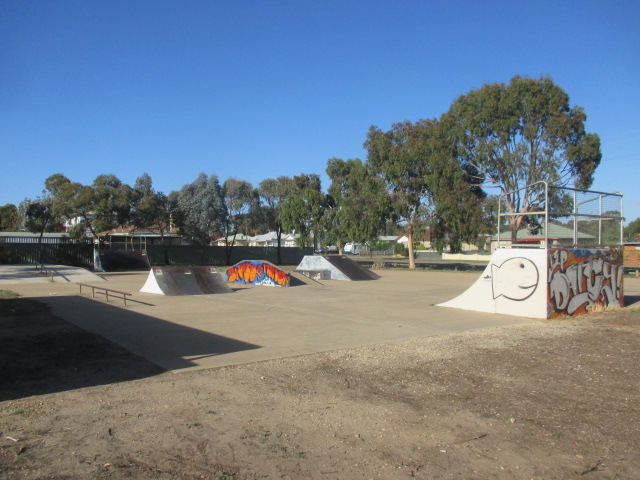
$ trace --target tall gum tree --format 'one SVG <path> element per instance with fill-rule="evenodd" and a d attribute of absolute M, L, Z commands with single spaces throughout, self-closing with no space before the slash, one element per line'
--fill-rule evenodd
<path fill-rule="evenodd" d="M 282 264 L 281 251 L 282 244 L 281 239 L 283 231 L 283 208 L 290 194 L 294 191 L 295 187 L 293 180 L 289 177 L 283 176 L 276 178 L 264 179 L 259 185 L 257 191 L 262 204 L 259 210 L 259 222 L 266 228 L 276 232 L 277 240 L 277 263 Z"/>
<path fill-rule="evenodd" d="M 384 232 L 387 219 L 392 215 L 390 200 L 383 181 L 379 176 L 374 175 L 360 159 L 352 159 L 344 160 L 336 158 L 328 159 L 326 172 L 332 182 L 328 190 L 329 198 L 325 215 L 326 220 L 324 225 L 327 233 L 327 240 L 338 247 L 341 254 L 344 244 L 348 241 L 361 243 L 374 242 L 380 234 Z"/>
<path fill-rule="evenodd" d="M 480 214 L 478 198 L 483 196 L 479 186 L 473 182 L 466 169 L 460 169 L 451 147 L 443 133 L 442 125 L 435 119 L 412 122 L 395 123 L 390 130 L 386 132 L 371 126 L 364 146 L 368 152 L 368 166 L 385 181 L 397 220 L 406 224 L 406 233 L 409 238 L 409 267 L 416 268 L 413 247 L 415 234 L 429 224 L 438 238 L 438 246 L 441 250 L 447 241 L 454 240 L 452 248 L 458 247 L 461 240 L 471 238 L 478 223 L 469 219 Z"/>
<path fill-rule="evenodd" d="M 226 206 L 227 214 L 224 221 L 224 233 L 225 243 L 226 263 L 230 264 L 231 255 L 236 241 L 237 234 L 244 230 L 246 235 L 247 226 L 250 222 L 250 214 L 255 210 L 257 202 L 257 193 L 250 182 L 231 177 L 225 181 L 222 188 L 224 201 Z"/>
<path fill-rule="evenodd" d="M 543 181 L 562 186 L 572 184 L 577 188 L 588 188 L 592 184 L 593 175 L 601 160 L 600 142 L 599 135 L 585 132 L 586 113 L 580 106 L 570 107 L 568 95 L 548 77 L 534 79 L 515 76 L 507 85 L 503 83 L 488 84 L 459 97 L 441 119 L 452 134 L 457 147 L 457 156 L 462 165 L 478 172 L 478 179 L 486 187 L 496 187 L 504 197 L 508 210 L 513 240 L 525 217 L 516 213 L 524 214 L 539 208 L 544 200 L 542 188 L 523 189 L 528 185 Z"/>
<path fill-rule="evenodd" d="M 321 181 L 318 174 L 302 174 L 293 177 L 292 190 L 282 207 L 282 219 L 283 227 L 299 234 L 299 245 L 304 248 L 310 246 L 317 247 L 318 234 L 322 224 L 322 220 L 326 207 L 326 196 L 321 189 Z"/>
<path fill-rule="evenodd" d="M 223 190 L 216 175 L 208 175 L 201 172 L 194 182 L 184 185 L 179 191 L 170 193 L 170 199 L 175 220 L 182 233 L 189 238 L 192 244 L 202 247 L 210 245 L 211 241 L 224 230 L 224 221 L 228 214 L 224 200 Z M 201 253 L 204 255 L 204 248 Z"/>

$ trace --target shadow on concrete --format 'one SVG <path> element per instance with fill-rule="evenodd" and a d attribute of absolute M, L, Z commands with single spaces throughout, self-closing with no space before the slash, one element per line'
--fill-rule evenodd
<path fill-rule="evenodd" d="M 624 298 L 624 303 L 625 307 L 628 307 L 632 305 L 636 304 L 640 302 L 640 296 L 638 295 L 625 295 Z"/>
<path fill-rule="evenodd" d="M 29 299 L 13 299 L 11 305 L 5 304 L 0 313 L 0 401 L 139 379 L 159 374 L 168 370 L 181 369 L 195 366 L 194 361 L 200 358 L 259 348 L 259 346 L 190 328 L 81 297 L 46 297 Z M 83 313 L 70 323 L 52 314 L 46 305 L 59 306 L 62 301 L 65 309 Z"/>

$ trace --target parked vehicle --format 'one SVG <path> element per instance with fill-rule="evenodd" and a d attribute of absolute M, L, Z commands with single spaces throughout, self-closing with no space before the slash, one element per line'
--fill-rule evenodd
<path fill-rule="evenodd" d="M 344 248 L 343 251 L 345 254 L 349 254 L 358 255 L 363 247 L 363 245 L 358 243 L 346 243 Z"/>
<path fill-rule="evenodd" d="M 323 254 L 338 253 L 338 247 L 336 246 L 327 246 L 325 247 L 321 247 L 315 250 L 315 253 L 319 254 Z"/>

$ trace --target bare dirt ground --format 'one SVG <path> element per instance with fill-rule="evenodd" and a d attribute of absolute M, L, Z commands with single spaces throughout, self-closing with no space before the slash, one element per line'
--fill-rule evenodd
<path fill-rule="evenodd" d="M 413 479 L 640 479 L 640 307 L 636 306 L 598 315 L 467 333 L 221 368 L 170 374 L 94 334 L 89 334 L 51 315 L 44 306 L 25 299 L 2 300 L 0 306 L 0 479 Z"/>

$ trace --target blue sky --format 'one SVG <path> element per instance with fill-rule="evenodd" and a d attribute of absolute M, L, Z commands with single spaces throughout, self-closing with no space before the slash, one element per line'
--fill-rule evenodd
<path fill-rule="evenodd" d="M 193 1 L 3 0 L 0 4 L 0 206 L 40 195 L 46 176 L 61 172 L 74 181 L 90 184 L 98 174 L 112 173 L 131 186 L 140 174 L 149 172 L 157 189 L 167 194 L 194 180 L 200 172 L 248 180 L 255 185 L 266 178 L 312 172 L 323 175 L 323 188 L 329 187 L 325 171 L 328 158 L 367 158 L 362 145 L 371 124 L 387 130 L 394 122 L 439 117 L 458 96 L 489 82 L 507 82 L 515 75 L 535 77 L 550 75 L 588 115 L 587 130 L 601 135 L 603 160 L 595 175 L 594 190 L 623 192 L 627 222 L 640 216 L 640 1 L 559 1 L 332 1 Z"/>

